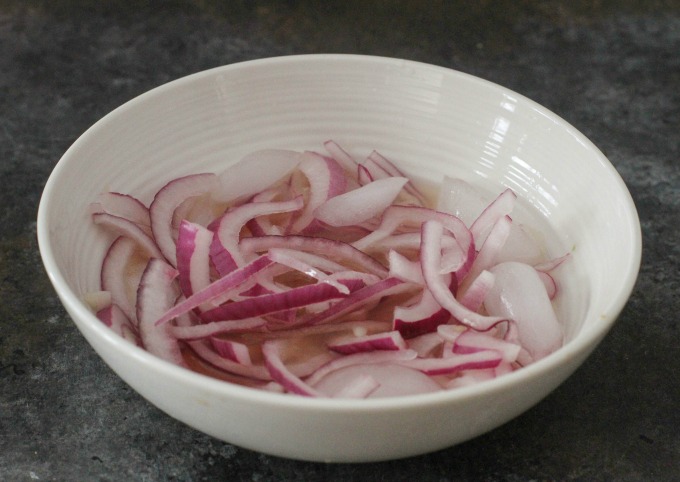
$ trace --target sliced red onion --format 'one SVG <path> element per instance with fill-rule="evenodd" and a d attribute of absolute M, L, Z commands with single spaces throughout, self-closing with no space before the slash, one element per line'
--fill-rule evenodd
<path fill-rule="evenodd" d="M 319 302 L 340 298 L 346 296 L 332 285 L 325 283 L 316 284 L 292 288 L 282 292 L 247 298 L 239 301 L 231 302 L 202 313 L 201 318 L 205 321 L 235 320 L 249 318 L 307 306 Z"/>
<path fill-rule="evenodd" d="M 141 341 L 138 336 L 137 331 L 123 311 L 116 304 L 110 304 L 108 307 L 98 311 L 96 315 L 99 319 L 116 333 L 124 339 L 136 345 L 141 346 Z"/>
<path fill-rule="evenodd" d="M 389 270 L 389 275 L 397 278 L 405 282 L 409 282 L 417 284 L 424 285 L 424 281 L 420 264 L 419 262 L 410 260 L 395 250 L 390 250 L 388 254 Z"/>
<path fill-rule="evenodd" d="M 372 153 L 362 162 L 361 166 L 368 174 L 372 180 L 386 179 L 392 176 L 389 172 L 377 163 L 372 157 L 373 153 Z M 404 177 L 403 175 L 398 177 Z"/>
<path fill-rule="evenodd" d="M 538 271 L 549 273 L 561 265 L 569 258 L 570 254 L 568 252 L 567 254 L 554 258 L 538 264 L 534 265 L 534 268 Z"/>
<path fill-rule="evenodd" d="M 470 231 L 477 245 L 482 245 L 490 229 L 496 224 L 498 220 L 508 215 L 512 212 L 517 196 L 512 190 L 506 189 L 486 207 L 470 227 Z"/>
<path fill-rule="evenodd" d="M 373 163 L 391 176 L 396 177 L 408 177 L 393 163 L 378 152 L 373 150 L 366 160 Z M 415 198 L 419 205 L 424 206 L 428 204 L 426 198 L 410 179 L 409 181 L 405 186 L 405 191 Z"/>
<path fill-rule="evenodd" d="M 150 257 L 155 258 L 163 258 L 163 255 L 153 238 L 146 234 L 143 229 L 133 222 L 127 219 L 105 213 L 96 213 L 91 216 L 95 224 L 103 225 L 117 233 L 125 236 L 133 240 L 139 245 L 140 249 Z"/>
<path fill-rule="evenodd" d="M 463 251 L 470 254 L 474 252 L 474 242 L 471 234 L 467 227 L 457 218 L 451 215 L 420 207 L 392 205 L 384 211 L 380 226 L 370 234 L 352 244 L 356 249 L 364 250 L 381 241 L 385 238 L 390 235 L 398 228 L 403 225 L 410 225 L 419 230 L 424 222 L 430 220 L 435 220 L 442 224 L 453 235 Z"/>
<path fill-rule="evenodd" d="M 351 337 L 331 343 L 328 347 L 333 351 L 344 354 L 348 354 L 378 350 L 398 350 L 407 348 L 406 343 L 398 331 L 387 332 L 357 337 Z"/>
<path fill-rule="evenodd" d="M 457 356 L 456 355 L 453 350 L 454 345 L 453 342 L 449 341 L 450 340 L 445 340 L 442 346 L 442 349 L 441 358 L 451 358 L 455 356 Z"/>
<path fill-rule="evenodd" d="M 137 295 L 137 315 L 140 336 L 144 347 L 147 351 L 161 358 L 181 366 L 186 366 L 177 341 L 170 333 L 169 326 L 157 326 L 154 322 L 172 307 L 178 294 L 174 281 L 178 274 L 174 268 L 159 258 L 151 258 L 141 278 Z"/>
<path fill-rule="evenodd" d="M 254 218 L 247 221 L 246 225 L 252 236 L 257 237 L 268 235 L 283 235 L 284 232 L 279 226 L 275 225 L 265 218 Z"/>
<path fill-rule="evenodd" d="M 435 331 L 439 325 L 446 323 L 451 319 L 451 314 L 438 303 L 428 289 L 424 288 L 422 291 L 422 296 L 418 303 L 407 307 L 397 306 L 394 311 L 393 324 L 394 329 L 400 332 L 404 338 L 409 339 L 427 333 Z"/>
<path fill-rule="evenodd" d="M 514 262 L 507 262 L 494 266 L 490 271 L 495 275 L 496 280 L 485 301 L 485 306 L 490 315 L 512 319 L 516 323 L 521 344 L 530 354 L 535 361 L 551 353 L 562 345 L 563 335 L 562 330 L 542 281 L 534 268 L 526 264 Z"/>
<path fill-rule="evenodd" d="M 437 333 L 444 341 L 452 343 L 468 328 L 462 325 L 449 325 L 441 325 L 437 327 Z M 450 346 L 453 347 L 453 345 Z"/>
<path fill-rule="evenodd" d="M 247 345 L 231 340 L 227 340 L 217 337 L 211 337 L 210 340 L 215 351 L 221 356 L 241 364 L 248 365 L 252 365 L 252 361 L 250 355 Z"/>
<path fill-rule="evenodd" d="M 251 385 L 253 381 L 271 381 L 271 376 L 265 366 L 254 364 L 243 364 L 223 357 L 217 353 L 210 342 L 206 338 L 201 340 L 187 341 L 186 344 L 200 360 L 208 364 L 215 369 L 233 375 L 237 375 L 249 381 Z M 176 329 L 189 329 L 196 325 L 194 319 L 188 312 L 176 318 Z M 173 325 L 164 325 L 169 327 Z"/>
<path fill-rule="evenodd" d="M 459 217 L 422 207 L 425 198 L 394 164 L 375 151 L 360 165 L 336 143 L 328 140 L 325 146 L 331 158 L 313 152 L 261 151 L 225 171 L 220 177 L 208 174 L 191 175 L 169 182 L 157 193 L 149 209 L 133 197 L 107 192 L 91 205 L 94 220 L 123 235 L 112 244 L 102 263 L 102 287 L 106 296 L 93 297 L 99 318 L 116 332 L 161 357 L 221 379 L 267 390 L 314 396 L 357 398 L 424 393 L 500 376 L 546 355 L 562 343 L 561 327 L 548 315 L 548 338 L 542 338 L 546 314 L 558 287 L 553 272 L 566 257 L 543 261 L 543 252 L 527 230 L 512 224 L 508 216 L 517 197 L 508 189 L 487 206 L 474 205 L 482 195 L 464 182 L 448 181 L 475 213 L 459 213 L 474 220 L 470 230 Z M 538 289 L 544 298 L 533 307 Z M 516 295 L 519 286 L 530 294 Z M 519 258 L 537 266 L 516 263 Z M 186 295 L 177 299 L 178 287 Z M 509 257 L 514 263 L 498 263 Z"/>
<path fill-rule="evenodd" d="M 225 334 L 249 332 L 262 328 L 266 325 L 266 319 L 259 318 L 250 318 L 239 320 L 233 320 L 213 322 L 183 326 L 177 326 L 169 325 L 169 332 L 176 338 L 180 340 L 198 340 Z"/>
<path fill-rule="evenodd" d="M 147 234 L 151 234 L 150 227 L 149 209 L 139 200 L 131 195 L 114 192 L 104 192 L 99 195 L 93 214 L 99 212 L 106 213 L 127 219 L 141 227 Z"/>
<path fill-rule="evenodd" d="M 203 289 L 211 283 L 210 270 L 210 248 L 214 234 L 209 230 L 199 225 L 183 220 L 180 225 L 178 236 L 176 258 L 180 289 L 187 298 L 194 293 Z"/>
<path fill-rule="evenodd" d="M 370 375 L 364 374 L 363 373 L 343 384 L 339 390 L 332 396 L 335 398 L 352 398 L 359 399 L 366 398 L 380 386 L 380 384 L 375 378 Z"/>
<path fill-rule="evenodd" d="M 478 312 L 481 308 L 485 299 L 495 280 L 495 276 L 490 271 L 483 270 L 469 285 L 467 289 L 459 298 L 461 304 L 470 310 Z"/>
<path fill-rule="evenodd" d="M 327 350 L 327 351 L 296 361 L 290 361 L 286 363 L 286 366 L 289 371 L 299 378 L 303 378 L 307 377 L 326 364 L 340 356 Z M 284 344 L 288 342 L 280 342 Z"/>
<path fill-rule="evenodd" d="M 499 254 L 509 235 L 512 224 L 512 219 L 508 216 L 503 216 L 497 220 L 491 228 L 471 266 L 464 284 L 462 288 L 462 293 L 466 290 L 472 280 L 476 279 L 479 274 L 484 270 L 488 269 L 494 265 Z"/>
<path fill-rule="evenodd" d="M 357 165 L 357 176 L 359 184 L 363 186 L 373 182 L 375 180 L 372 174 L 366 166 L 362 165 Z"/>
<path fill-rule="evenodd" d="M 374 258 L 348 244 L 341 241 L 325 238 L 318 238 L 307 236 L 290 235 L 286 236 L 268 236 L 243 238 L 240 242 L 240 249 L 247 253 L 264 252 L 273 248 L 283 248 L 313 253 L 325 256 L 332 260 L 351 265 L 356 265 L 358 269 L 383 277 L 388 274 L 388 270 Z"/>
<path fill-rule="evenodd" d="M 519 332 L 517 324 L 514 320 L 510 320 L 505 324 L 506 328 L 504 335 L 503 333 L 502 339 L 507 342 L 521 346 L 521 340 L 520 342 Z M 525 366 L 530 364 L 534 362 L 532 355 L 522 346 L 517 357 L 517 363 L 521 366 Z"/>
<path fill-rule="evenodd" d="M 434 356 L 434 352 L 443 344 L 443 338 L 436 332 L 431 332 L 412 338 L 408 340 L 408 348 L 416 351 L 419 358 L 428 358 Z"/>
<path fill-rule="evenodd" d="M 465 252 L 458 243 L 449 236 L 445 235 L 441 241 L 442 253 L 440 270 L 440 274 L 455 273 L 457 279 L 461 279 L 469 274 L 469 270 L 472 270 L 477 257 L 473 259 L 470 251 Z"/>
<path fill-rule="evenodd" d="M 323 143 L 326 150 L 334 160 L 338 162 L 344 169 L 348 174 L 353 173 L 357 166 L 356 162 L 349 153 L 348 153 L 333 140 L 329 140 Z"/>
<path fill-rule="evenodd" d="M 261 256 L 242 268 L 238 269 L 215 281 L 205 288 L 182 301 L 170 308 L 157 319 L 156 325 L 161 325 L 180 315 L 186 313 L 204 303 L 208 302 L 241 285 L 251 278 L 253 275 L 271 265 L 272 261 L 267 256 Z"/>
<path fill-rule="evenodd" d="M 209 192 L 185 199 L 173 212 L 171 230 L 174 238 L 181 222 L 187 220 L 206 227 L 211 222 L 218 216 L 222 214 L 225 206 L 216 204 Z"/>
<path fill-rule="evenodd" d="M 109 307 L 112 303 L 112 299 L 111 292 L 106 290 L 102 290 L 98 291 L 95 291 L 84 293 L 82 297 L 83 302 L 88 305 L 91 310 L 95 313 L 99 311 Z"/>
<path fill-rule="evenodd" d="M 441 307 L 445 309 L 459 322 L 478 330 L 486 330 L 505 319 L 500 316 L 485 316 L 470 310 L 461 304 L 453 295 L 446 283 L 444 277 L 438 272 L 441 260 L 441 238 L 443 234 L 443 226 L 437 221 L 431 220 L 423 223 L 421 235 L 422 236 L 421 259 L 423 274 L 427 287 Z"/>
<path fill-rule="evenodd" d="M 289 370 L 281 360 L 280 349 L 277 341 L 266 341 L 262 347 L 262 351 L 266 366 L 273 380 L 281 384 L 289 392 L 305 396 L 314 397 L 321 396 L 321 393 L 303 381 Z"/>
<path fill-rule="evenodd" d="M 311 152 L 305 152 L 298 169 L 306 176 L 309 184 L 309 195 L 304 208 L 290 226 L 289 233 L 298 233 L 313 232 L 319 228 L 314 223 L 317 208 L 330 199 L 345 192 L 347 185 L 347 181 L 343 170 L 336 160 Z"/>
<path fill-rule="evenodd" d="M 469 329 L 462 333 L 455 339 L 452 352 L 460 354 L 474 353 L 487 350 L 494 350 L 500 353 L 503 361 L 510 363 L 516 361 L 521 348 L 519 345 L 502 340 L 487 333 L 482 333 Z"/>
<path fill-rule="evenodd" d="M 314 386 L 322 379 L 330 373 L 337 370 L 351 366 L 382 363 L 397 363 L 401 364 L 407 361 L 413 361 L 417 355 L 416 351 L 405 349 L 407 350 L 398 350 L 380 351 L 364 352 L 347 355 L 336 359 L 326 364 L 321 367 L 305 380 L 308 385 Z"/>
<path fill-rule="evenodd" d="M 269 258 L 275 262 L 291 268 L 317 280 L 331 284 L 343 294 L 348 294 L 349 290 L 346 286 L 337 281 L 333 280 L 327 273 L 332 273 L 340 271 L 345 271 L 345 267 L 326 258 L 309 253 L 282 248 L 271 248 L 268 252 Z"/>
<path fill-rule="evenodd" d="M 388 252 L 393 250 L 398 252 L 407 251 L 417 251 L 420 247 L 420 231 L 416 232 L 409 232 L 389 235 L 382 239 L 378 245 L 373 245 L 366 248 L 367 250 L 374 251 Z"/>
<path fill-rule="evenodd" d="M 517 261 L 532 265 L 543 261 L 545 256 L 540 243 L 527 230 L 523 225 L 513 222 L 508 235 L 507 239 L 495 259 L 496 264 L 507 261 Z"/>
<path fill-rule="evenodd" d="M 110 246 L 106 254 L 102 263 L 101 274 L 101 289 L 110 293 L 112 303 L 118 306 L 132 322 L 133 324 L 137 325 L 136 310 L 136 286 L 138 286 L 141 273 L 132 280 L 128 270 L 136 249 L 138 245 L 132 239 L 122 236 L 114 241 Z"/>
<path fill-rule="evenodd" d="M 333 197 L 319 206 L 314 212 L 315 218 L 333 227 L 337 227 L 360 224 L 381 214 L 392 203 L 409 179 L 401 177 L 391 177 L 369 183 L 357 189 Z"/>
<path fill-rule="evenodd" d="M 442 390 L 441 386 L 430 377 L 416 370 L 393 364 L 371 363 L 373 364 L 359 364 L 338 369 L 330 373 L 313 386 L 317 389 L 328 396 L 336 398 L 346 398 L 345 391 L 357 384 L 363 377 L 374 381 L 378 386 L 364 395 L 367 399 L 432 393 Z"/>
<path fill-rule="evenodd" d="M 389 331 L 391 326 L 389 322 L 369 320 L 364 320 L 360 321 L 347 321 L 342 323 L 321 325 L 293 327 L 283 332 L 282 331 L 270 332 L 264 334 L 268 339 L 297 338 L 321 335 L 336 335 L 341 331 L 341 336 L 345 336 L 350 333 L 355 336 L 365 336 L 372 333 L 378 333 L 382 331 Z"/>
<path fill-rule="evenodd" d="M 239 363 L 223 357 L 216 352 L 207 340 L 188 341 L 187 344 L 196 355 L 211 366 L 221 371 L 231 374 L 240 376 L 247 380 L 270 381 L 271 377 L 268 370 L 264 366 L 254 364 L 250 365 Z"/>
<path fill-rule="evenodd" d="M 544 285 L 547 294 L 550 300 L 553 300 L 557 294 L 558 289 L 557 288 L 557 284 L 553 276 L 546 272 L 541 271 L 537 270 L 537 273 Z"/>
<path fill-rule="evenodd" d="M 226 203 L 239 199 L 249 197 L 264 190 L 274 184 L 287 177 L 301 161 L 301 154 L 294 151 L 274 149 L 267 149 L 254 152 L 247 155 L 237 163 L 229 167 L 219 175 L 219 189 L 214 193 L 214 197 L 217 201 Z"/>
<path fill-rule="evenodd" d="M 440 211 L 448 213 L 460 219 L 464 222 L 466 226 L 471 226 L 475 220 L 489 204 L 480 190 L 461 179 L 445 176 L 441 186 L 436 209 Z"/>
<path fill-rule="evenodd" d="M 219 274 L 223 276 L 237 268 L 243 266 L 246 261 L 239 248 L 240 233 L 244 225 L 250 220 L 258 216 L 292 212 L 302 209 L 303 201 L 300 196 L 288 201 L 251 203 L 238 206 L 230 210 L 209 226 L 215 233 L 211 247 L 211 258 Z"/>
<path fill-rule="evenodd" d="M 463 370 L 459 372 L 457 376 L 445 384 L 446 389 L 450 389 L 474 385 L 484 381 L 491 380 L 496 377 L 495 367 L 488 369 L 483 369 Z M 497 366 L 501 367 L 502 363 Z"/>
<path fill-rule="evenodd" d="M 494 350 L 487 350 L 466 354 L 455 355 L 444 358 L 414 359 L 399 363 L 410 368 L 416 369 L 430 376 L 441 375 L 450 375 L 465 370 L 475 369 L 494 368 L 500 364 L 503 359 L 501 354 Z"/>
<path fill-rule="evenodd" d="M 404 283 L 396 278 L 387 278 L 376 283 L 353 292 L 327 309 L 319 313 L 310 315 L 302 321 L 303 324 L 314 325 L 320 323 L 327 323 L 353 311 L 380 298 L 402 292 L 410 288 L 409 283 Z"/>
<path fill-rule="evenodd" d="M 165 257 L 171 265 L 176 266 L 176 251 L 175 240 L 172 230 L 172 222 L 175 209 L 188 199 L 192 197 L 214 192 L 218 184 L 218 179 L 216 175 L 211 173 L 204 173 L 185 176 L 169 182 L 157 192 L 149 208 L 151 227 L 155 241 Z"/>

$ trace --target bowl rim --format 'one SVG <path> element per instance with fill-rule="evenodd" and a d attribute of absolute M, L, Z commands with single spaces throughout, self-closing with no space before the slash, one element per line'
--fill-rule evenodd
<path fill-rule="evenodd" d="M 381 56 L 350 54 L 305 54 L 262 58 L 224 65 L 193 73 L 157 86 L 127 101 L 102 117 L 80 135 L 61 157 L 53 169 L 46 183 L 39 203 L 37 221 L 37 235 L 40 254 L 49 279 L 65 307 L 81 331 L 87 329 L 124 356 L 134 358 L 152 371 L 223 397 L 234 397 L 247 402 L 283 407 L 292 410 L 317 410 L 329 412 L 345 411 L 353 413 L 392 410 L 441 405 L 496 393 L 551 372 L 570 359 L 588 355 L 607 333 L 626 304 L 634 288 L 641 265 L 642 239 L 639 217 L 632 197 L 619 173 L 601 151 L 581 132 L 554 112 L 523 95 L 486 79 L 453 69 L 417 61 Z M 468 386 L 432 393 L 360 400 L 304 397 L 267 391 L 241 386 L 192 371 L 163 360 L 124 340 L 99 321 L 93 313 L 69 286 L 57 265 L 51 242 L 48 213 L 51 201 L 59 187 L 59 180 L 74 152 L 107 124 L 124 115 L 128 109 L 151 98 L 218 73 L 225 73 L 246 68 L 260 68 L 283 63 L 313 63 L 317 61 L 378 63 L 386 65 L 441 71 L 444 75 L 457 77 L 485 88 L 513 95 L 535 113 L 547 118 L 589 149 L 617 184 L 622 195 L 622 207 L 630 220 L 629 234 L 633 250 L 629 254 L 629 265 L 616 297 L 606 306 L 606 315 L 600 317 L 593 327 L 579 333 L 571 340 L 550 355 L 530 365 L 497 378 Z"/>

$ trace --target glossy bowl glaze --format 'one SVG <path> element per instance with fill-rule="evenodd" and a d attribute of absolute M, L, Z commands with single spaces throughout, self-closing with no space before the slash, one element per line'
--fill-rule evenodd
<path fill-rule="evenodd" d="M 274 455 L 314 461 L 375 461 L 416 455 L 462 442 L 499 426 L 531 407 L 553 390 L 581 364 L 609 330 L 631 293 L 639 268 L 641 252 L 640 225 L 633 202 L 619 175 L 599 150 L 571 125 L 527 98 L 490 82 L 448 69 L 396 59 L 340 55 L 315 55 L 264 59 L 217 68 L 171 82 L 130 101 L 103 118 L 80 137 L 58 163 L 45 188 L 38 215 L 38 239 L 48 276 L 70 316 L 97 353 L 122 379 L 161 410 L 195 428 L 230 443 Z M 330 137 L 359 157 L 376 148 L 412 175 L 436 183 L 445 174 L 462 178 L 494 193 L 511 186 L 531 217 L 555 234 L 547 241 L 554 254 L 568 250 L 574 254 L 560 282 L 564 285 L 558 310 L 568 336 L 565 346 L 539 362 L 497 379 L 473 386 L 431 394 L 387 399 L 355 400 L 314 399 L 258 391 L 212 379 L 170 364 L 122 340 L 95 318 L 81 299 L 84 293 L 99 289 L 99 269 L 110 238 L 90 221 L 88 205 L 103 190 L 130 192 L 148 203 L 155 191 L 171 178 L 194 172 L 219 171 L 251 151 L 263 148 L 317 149 Z"/>

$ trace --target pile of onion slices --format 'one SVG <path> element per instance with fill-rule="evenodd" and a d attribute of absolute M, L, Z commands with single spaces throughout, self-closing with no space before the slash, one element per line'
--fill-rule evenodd
<path fill-rule="evenodd" d="M 221 173 L 197 173 L 173 179 L 160 189 L 148 206 L 129 194 L 106 192 L 90 205 L 93 222 L 110 233 L 112 241 L 101 264 L 101 290 L 85 296 L 98 318 L 123 338 L 172 363 L 234 383 L 272 391 L 318 397 L 369 398 L 433 392 L 488 380 L 543 358 L 563 344 L 563 331 L 551 303 L 559 291 L 554 271 L 568 257 L 548 258 L 529 228 L 513 222 L 511 215 L 517 197 L 509 188 L 490 201 L 463 180 L 444 178 L 436 210 L 421 190 L 397 166 L 375 150 L 359 163 L 334 141 L 326 141 L 323 152 L 278 150 L 255 151 Z"/>

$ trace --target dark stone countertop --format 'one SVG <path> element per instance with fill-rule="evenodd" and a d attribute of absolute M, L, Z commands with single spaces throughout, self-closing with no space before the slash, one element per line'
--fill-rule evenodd
<path fill-rule="evenodd" d="M 427 8 L 416 0 L 387 2 L 287 0 L 217 2 L 213 0 L 150 2 L 96 2 L 81 0 L 0 0 L 0 481 L 55 480 L 382 480 L 455 481 L 620 480 L 680 480 L 680 296 L 680 4 L 676 1 L 524 2 L 434 2 Z M 507 86 L 547 106 L 581 130 L 606 153 L 628 184 L 640 213 L 644 239 L 643 263 L 637 287 L 614 329 L 580 370 L 536 407 L 502 427 L 469 442 L 428 455 L 384 463 L 324 465 L 269 457 L 217 441 L 169 418 L 132 391 L 101 362 L 63 310 L 44 273 L 36 245 L 36 211 L 42 188 L 59 157 L 86 128 L 117 106 L 155 86 L 196 71 L 248 59 L 311 52 L 367 53 L 418 60 L 461 70 Z"/>

